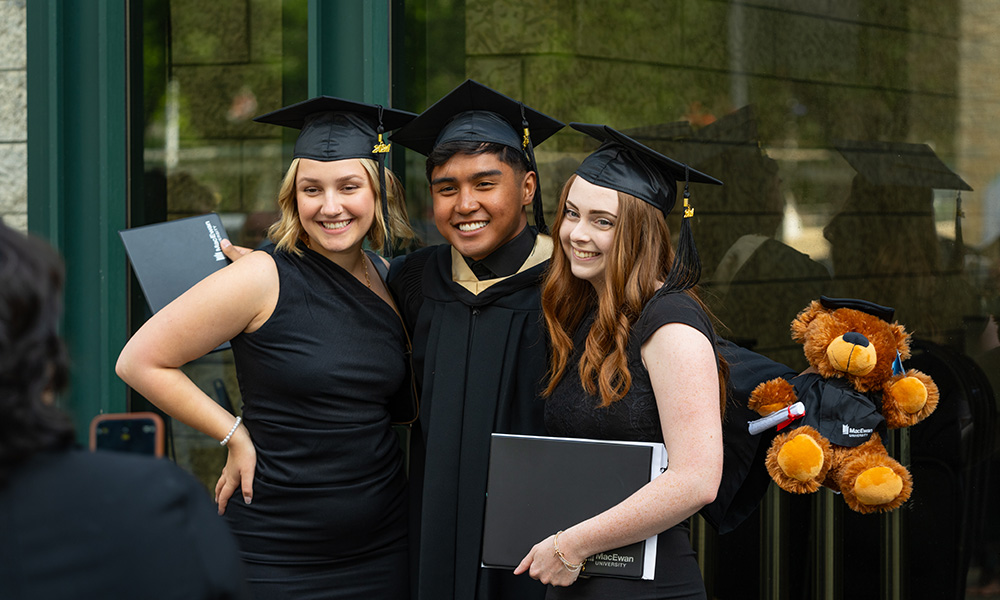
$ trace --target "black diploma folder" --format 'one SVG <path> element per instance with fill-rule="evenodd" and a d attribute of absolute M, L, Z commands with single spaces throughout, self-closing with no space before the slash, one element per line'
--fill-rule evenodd
<path fill-rule="evenodd" d="M 662 443 L 628 442 L 499 434 L 492 434 L 483 538 L 482 561 L 483 566 L 513 569 L 536 543 L 559 531 L 598 514 L 622 501 L 665 470 L 667 464 L 665 448 Z M 656 535 L 647 540 L 589 557 L 583 569 L 582 576 L 599 575 L 652 580 L 655 566 Z"/>
<path fill-rule="evenodd" d="M 157 312 L 204 278 L 230 263 L 221 250 L 220 242 L 227 236 L 218 214 L 212 213 L 205 215 L 174 220 L 118 231 L 140 286 L 152 312 Z M 225 342 L 217 350 L 229 347 L 229 342 Z"/>

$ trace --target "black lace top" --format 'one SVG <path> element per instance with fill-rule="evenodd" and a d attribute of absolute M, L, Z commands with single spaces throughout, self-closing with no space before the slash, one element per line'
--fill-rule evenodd
<path fill-rule="evenodd" d="M 574 349 L 566 372 L 545 405 L 545 422 L 548 433 L 552 436 L 641 441 L 663 441 L 656 400 L 647 371 L 642 362 L 640 351 L 643 344 L 658 328 L 671 323 L 682 323 L 693 327 L 704 334 L 715 345 L 715 336 L 709 318 L 696 301 L 684 293 L 671 293 L 649 302 L 631 332 L 628 349 L 628 363 L 633 385 L 622 399 L 605 408 L 599 407 L 599 397 L 587 394 L 581 386 L 578 367 L 580 354 L 594 318 L 593 314 L 589 315 L 574 334 Z M 637 580 L 602 577 L 581 578 L 569 587 L 549 587 L 545 600 L 606 600 L 621 598 L 633 600 L 659 600 L 672 599 L 701 600 L 705 598 L 705 591 L 695 554 L 690 545 L 687 520 L 658 535 L 655 576 L 653 580 Z"/>
<path fill-rule="evenodd" d="M 574 346 L 566 372 L 545 405 L 545 422 L 547 431 L 553 436 L 638 441 L 663 441 L 656 402 L 649 376 L 640 356 L 641 346 L 662 326 L 672 323 L 682 323 L 693 327 L 704 334 L 715 345 L 715 335 L 709 318 L 696 301 L 684 293 L 671 293 L 650 301 L 633 327 L 628 345 L 628 363 L 633 385 L 623 398 L 608 407 L 600 408 L 600 398 L 586 393 L 581 384 L 578 367 L 585 340 L 593 323 L 594 313 L 587 316 L 574 335 Z"/>

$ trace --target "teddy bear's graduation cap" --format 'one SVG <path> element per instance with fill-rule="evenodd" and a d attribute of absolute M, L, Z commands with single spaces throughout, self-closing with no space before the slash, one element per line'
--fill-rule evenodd
<path fill-rule="evenodd" d="M 502 144 L 524 154 L 530 170 L 538 172 L 533 149 L 563 127 L 563 123 L 521 103 L 471 79 L 464 82 L 423 112 L 415 119 L 392 135 L 392 141 L 428 156 L 437 146 L 454 141 L 465 141 Z M 541 200 L 541 186 L 538 182 L 532 208 L 538 232 L 546 233 Z"/>
<path fill-rule="evenodd" d="M 378 161 L 383 221 L 389 231 L 389 221 L 384 170 L 385 166 L 385 157 L 391 147 L 383 140 L 383 134 L 404 125 L 417 116 L 413 113 L 329 96 L 319 96 L 256 117 L 253 121 L 301 130 L 293 148 L 293 158 L 303 158 L 327 162 L 355 158 L 368 158 Z M 391 235 L 387 235 L 384 254 L 391 255 Z"/>
<path fill-rule="evenodd" d="M 664 155 L 606 125 L 575 123 L 571 127 L 600 141 L 601 147 L 585 158 L 575 173 L 592 184 L 616 190 L 636 197 L 659 209 L 666 218 L 676 203 L 678 181 L 684 183 L 683 194 L 685 212 L 682 219 L 680 240 L 674 262 L 662 291 L 677 291 L 694 287 L 700 276 L 700 264 L 688 221 L 694 212 L 689 203 L 688 183 L 723 184 L 720 180 Z"/>
<path fill-rule="evenodd" d="M 891 307 L 883 306 L 866 300 L 850 298 L 832 298 L 824 296 L 820 296 L 820 302 L 823 307 L 832 310 L 844 308 L 860 311 L 869 314 L 889 323 L 893 321 L 895 309 Z"/>

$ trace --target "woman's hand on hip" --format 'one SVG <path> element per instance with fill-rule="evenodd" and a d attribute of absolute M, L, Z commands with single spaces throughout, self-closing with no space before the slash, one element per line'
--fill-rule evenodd
<path fill-rule="evenodd" d="M 244 502 L 250 505 L 253 495 L 253 483 L 256 465 L 256 452 L 246 427 L 241 424 L 233 434 L 227 445 L 228 451 L 228 459 L 215 488 L 215 499 L 218 506 L 218 515 L 223 515 L 228 502 L 237 489 L 241 489 Z"/>

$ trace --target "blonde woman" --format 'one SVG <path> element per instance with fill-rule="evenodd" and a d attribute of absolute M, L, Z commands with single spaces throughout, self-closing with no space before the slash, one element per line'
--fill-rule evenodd
<path fill-rule="evenodd" d="M 409 401 L 408 349 L 403 325 L 380 274 L 383 259 L 361 248 L 366 239 L 378 248 L 392 235 L 410 237 L 400 185 L 389 171 L 381 172 L 382 131 L 405 124 L 414 114 L 322 96 L 258 117 L 258 121 L 302 129 L 277 199 L 282 217 L 268 232 L 275 246 L 248 255 L 203 281 L 151 318 L 124 347 L 116 369 L 127 383 L 173 417 L 214 438 L 228 448 L 228 460 L 216 488 L 216 501 L 237 537 L 254 598 L 405 598 L 409 597 L 405 476 L 401 451 L 390 425 L 390 408 Z M 230 339 L 244 405 L 238 420 L 205 395 L 178 368 Z"/>

